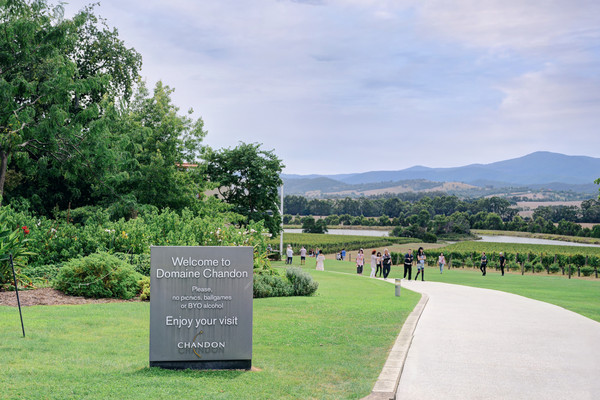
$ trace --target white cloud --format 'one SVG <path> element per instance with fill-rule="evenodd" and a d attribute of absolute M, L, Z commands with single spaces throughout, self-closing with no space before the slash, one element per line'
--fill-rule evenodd
<path fill-rule="evenodd" d="M 143 73 L 151 87 L 158 78 L 175 89 L 174 102 L 184 110 L 192 107 L 204 120 L 209 133 L 206 142 L 213 147 L 235 146 L 239 140 L 263 143 L 283 159 L 289 173 L 336 173 L 405 168 L 417 164 L 442 167 L 500 160 L 538 150 L 562 151 L 587 141 L 588 155 L 596 156 L 600 143 L 597 133 L 600 89 L 598 79 L 600 31 L 600 2 L 580 0 L 573 1 L 471 0 L 444 1 L 342 0 L 258 0 L 250 2 L 227 0 L 177 0 L 171 1 L 105 0 L 97 11 L 118 28 L 127 45 L 135 47 L 144 57 Z M 88 1 L 71 0 L 70 10 L 79 8 Z M 416 151 L 422 145 L 427 151 Z"/>

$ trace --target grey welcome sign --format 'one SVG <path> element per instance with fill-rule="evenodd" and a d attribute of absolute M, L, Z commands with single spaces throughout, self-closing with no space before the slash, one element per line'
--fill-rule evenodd
<path fill-rule="evenodd" d="M 180 246 L 152 246 L 151 251 L 150 347 L 149 357 L 151 366 L 173 369 L 251 369 L 252 346 L 253 247 Z"/>

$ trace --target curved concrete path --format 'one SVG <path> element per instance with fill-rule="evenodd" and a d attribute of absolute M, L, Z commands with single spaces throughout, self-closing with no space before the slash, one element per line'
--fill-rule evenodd
<path fill-rule="evenodd" d="M 600 323 L 554 305 L 503 292 L 442 283 L 402 280 L 402 287 L 429 295 L 429 300 L 418 322 L 397 390 L 396 399 L 570 399 L 600 399 Z"/>

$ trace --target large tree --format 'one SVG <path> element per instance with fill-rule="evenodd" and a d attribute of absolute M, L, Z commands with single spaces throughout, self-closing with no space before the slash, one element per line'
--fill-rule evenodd
<path fill-rule="evenodd" d="M 103 105 L 110 99 L 126 102 L 141 65 L 141 56 L 133 49 L 127 48 L 119 38 L 116 30 L 110 29 L 94 13 L 93 6 L 87 7 L 70 19 L 64 19 L 62 6 L 51 6 L 44 0 L 0 0 L 0 196 L 3 195 L 10 165 L 14 166 L 11 179 L 13 186 L 34 186 L 38 181 L 26 181 L 34 176 L 45 178 L 45 183 L 54 190 L 56 182 L 75 176 L 65 168 L 76 159 L 86 159 L 80 144 L 94 134 L 93 123 L 104 115 Z M 71 193 L 76 197 L 82 193 Z"/>
<path fill-rule="evenodd" d="M 278 188 L 283 184 L 280 175 L 284 166 L 279 158 L 271 151 L 262 150 L 259 143 L 248 144 L 241 142 L 237 147 L 217 150 L 207 148 L 203 157 L 205 161 L 203 165 L 204 171 L 209 180 L 218 186 L 218 191 L 225 201 L 233 206 L 232 210 L 245 217 L 243 224 L 263 220 L 266 226 L 272 234 L 277 234 L 280 230 L 281 217 L 278 205 L 279 203 Z"/>
<path fill-rule="evenodd" d="M 204 191 L 205 180 L 198 166 L 198 158 L 202 149 L 201 144 L 206 132 L 201 118 L 195 120 L 191 118 L 193 110 L 189 110 L 187 115 L 179 115 L 179 109 L 170 101 L 173 90 L 159 81 L 151 94 L 143 82 L 139 82 L 132 101 L 125 106 L 112 105 L 105 119 L 105 135 L 108 140 L 104 141 L 113 162 L 104 173 L 106 182 L 98 188 L 107 203 L 119 201 L 132 211 L 140 204 L 150 204 L 159 208 L 168 207 L 174 209 L 189 207 L 197 210 L 200 205 L 197 197 Z"/>

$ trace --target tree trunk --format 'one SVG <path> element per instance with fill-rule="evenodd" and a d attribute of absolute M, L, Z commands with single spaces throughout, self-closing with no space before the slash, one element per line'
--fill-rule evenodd
<path fill-rule="evenodd" d="M 0 206 L 2 205 L 2 201 L 4 192 L 4 188 L 6 177 L 7 169 L 8 153 L 4 151 L 0 151 Z"/>

